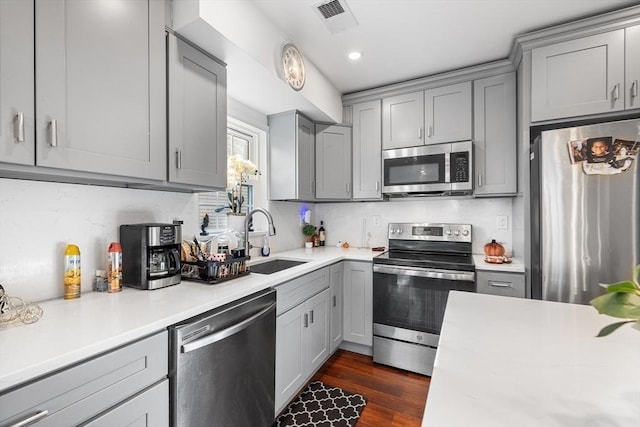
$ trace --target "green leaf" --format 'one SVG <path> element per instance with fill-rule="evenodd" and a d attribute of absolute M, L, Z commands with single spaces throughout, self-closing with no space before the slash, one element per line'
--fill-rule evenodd
<path fill-rule="evenodd" d="M 625 324 L 629 323 L 633 323 L 636 321 L 630 320 L 628 321 L 624 321 L 615 323 L 608 325 L 601 329 L 597 336 L 598 337 L 602 337 L 606 336 L 610 334 Z"/>
<path fill-rule="evenodd" d="M 598 297 L 590 301 L 590 304 L 597 309 L 600 314 L 605 314 L 614 317 L 628 319 L 640 319 L 640 296 L 636 294 L 632 293 L 616 292 L 618 293 L 608 293 Z"/>
<path fill-rule="evenodd" d="M 640 295 L 640 290 L 632 282 L 626 281 L 615 283 L 610 285 L 606 288 L 608 293 L 620 292 L 625 293 L 634 293 Z"/>

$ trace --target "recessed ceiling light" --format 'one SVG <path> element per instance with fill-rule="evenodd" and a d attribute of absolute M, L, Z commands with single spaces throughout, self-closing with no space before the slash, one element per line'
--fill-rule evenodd
<path fill-rule="evenodd" d="M 348 58 L 352 60 L 357 60 L 361 58 L 362 56 L 361 52 L 355 51 L 348 53 Z"/>

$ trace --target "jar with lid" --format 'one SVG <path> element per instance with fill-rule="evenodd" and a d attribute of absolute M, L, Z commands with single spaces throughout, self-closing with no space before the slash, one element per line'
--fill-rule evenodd
<path fill-rule="evenodd" d="M 106 274 L 104 270 L 96 270 L 95 275 L 93 287 L 93 290 L 99 292 L 106 292 L 108 287 L 107 288 L 107 283 Z"/>

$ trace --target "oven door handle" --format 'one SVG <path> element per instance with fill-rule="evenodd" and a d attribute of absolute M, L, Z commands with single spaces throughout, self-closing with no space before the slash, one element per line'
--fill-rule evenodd
<path fill-rule="evenodd" d="M 377 273 L 398 275 L 422 277 L 446 280 L 466 281 L 475 282 L 475 273 L 473 272 L 452 270 L 434 269 L 430 269 L 415 267 L 382 265 L 380 264 L 373 264 L 373 272 Z"/>

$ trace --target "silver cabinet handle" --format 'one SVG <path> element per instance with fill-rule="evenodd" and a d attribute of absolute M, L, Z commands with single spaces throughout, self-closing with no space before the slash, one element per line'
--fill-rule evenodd
<path fill-rule="evenodd" d="M 638 97 L 638 80 L 634 80 L 631 86 L 631 90 L 630 90 L 632 99 L 633 97 Z"/>
<path fill-rule="evenodd" d="M 25 140 L 24 117 L 24 113 L 20 112 L 18 112 L 15 118 L 15 127 L 14 131 L 15 135 L 15 138 L 17 142 L 24 142 Z"/>
<path fill-rule="evenodd" d="M 350 183 L 347 182 L 346 185 L 346 194 L 349 195 L 350 193 Z"/>
<path fill-rule="evenodd" d="M 380 190 L 380 181 L 376 181 L 376 192 L 379 192 Z"/>
<path fill-rule="evenodd" d="M 307 313 L 305 313 L 304 316 L 304 326 L 306 329 L 309 325 L 309 318 Z"/>
<path fill-rule="evenodd" d="M 313 324 L 314 322 L 314 310 L 310 310 L 310 323 Z"/>
<path fill-rule="evenodd" d="M 422 139 L 422 127 L 418 127 L 418 139 Z"/>
<path fill-rule="evenodd" d="M 50 135 L 50 146 L 53 147 L 57 147 L 58 143 L 57 142 L 57 120 L 51 120 L 49 125 Z"/>
<path fill-rule="evenodd" d="M 478 186 L 481 187 L 482 185 L 482 174 L 479 174 L 478 177 Z"/>
<path fill-rule="evenodd" d="M 182 155 L 181 150 L 176 150 L 176 167 L 177 169 L 181 169 L 182 167 Z"/>
<path fill-rule="evenodd" d="M 427 135 L 428 137 L 432 137 L 433 131 L 432 127 L 430 124 L 427 128 Z"/>
<path fill-rule="evenodd" d="M 489 285 L 490 286 L 502 288 L 510 288 L 512 287 L 512 283 L 511 282 L 507 282 L 495 281 L 490 280 L 488 283 Z"/>
<path fill-rule="evenodd" d="M 620 91 L 620 85 L 619 83 L 615 85 L 613 91 L 613 99 L 614 101 L 619 99 Z"/>
<path fill-rule="evenodd" d="M 332 304 L 334 308 L 335 307 L 337 306 L 337 299 L 336 295 L 333 295 L 333 300 Z"/>
<path fill-rule="evenodd" d="M 48 410 L 42 410 L 44 411 L 40 411 L 33 415 L 23 420 L 9 426 L 10 427 L 21 427 L 26 426 L 32 423 L 45 417 L 49 414 Z"/>

